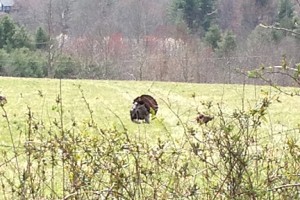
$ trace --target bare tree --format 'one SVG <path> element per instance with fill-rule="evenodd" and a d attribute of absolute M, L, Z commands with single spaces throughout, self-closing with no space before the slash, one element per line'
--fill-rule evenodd
<path fill-rule="evenodd" d="M 46 11 L 47 25 L 48 33 L 50 38 L 50 42 L 52 43 L 54 39 L 54 32 L 53 11 L 53 4 L 52 0 L 49 0 L 47 6 Z M 53 68 L 54 54 L 54 48 L 53 44 L 50 44 L 48 50 L 48 65 L 47 69 L 48 77 L 50 78 L 54 77 L 54 74 L 55 72 Z"/>
<path fill-rule="evenodd" d="M 45 1 L 41 0 L 15 0 L 14 8 L 14 12 L 11 13 L 15 20 L 19 22 L 21 24 L 28 28 L 28 30 L 33 30 L 33 31 L 37 30 L 38 27 L 41 26 L 43 27 L 45 23 L 44 18 L 44 9 Z"/>

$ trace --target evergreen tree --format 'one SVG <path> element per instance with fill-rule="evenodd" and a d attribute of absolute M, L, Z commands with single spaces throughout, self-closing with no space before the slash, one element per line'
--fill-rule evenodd
<path fill-rule="evenodd" d="M 212 25 L 209 29 L 205 35 L 205 40 L 214 50 L 218 48 L 218 44 L 221 40 L 221 32 L 218 26 L 216 25 Z"/>
<path fill-rule="evenodd" d="M 291 19 L 293 19 L 294 15 L 294 12 L 293 7 L 290 1 L 291 0 L 280 0 L 279 9 L 278 18 L 278 22 L 279 22 L 284 19 L 286 18 Z"/>
<path fill-rule="evenodd" d="M 297 20 L 294 15 L 294 11 L 293 6 L 290 0 L 280 0 L 279 8 L 276 22 L 278 22 L 275 24 L 281 28 L 290 29 L 288 30 L 293 30 L 297 28 L 296 25 Z M 275 41 L 279 41 L 280 40 L 284 37 L 288 35 L 289 34 L 285 31 L 275 30 L 277 31 L 273 31 L 273 38 Z"/>
<path fill-rule="evenodd" d="M 223 35 L 223 36 L 220 42 L 218 43 L 219 53 L 220 54 L 225 56 L 229 56 L 229 54 L 235 50 L 237 46 L 235 36 L 232 31 L 226 31 Z"/>
<path fill-rule="evenodd" d="M 255 3 L 257 6 L 266 6 L 269 2 L 269 0 L 256 0 Z"/>
<path fill-rule="evenodd" d="M 173 2 L 171 6 L 171 12 L 172 20 L 176 22 L 181 22 L 181 21 L 185 22 L 192 33 L 203 32 L 207 32 L 213 21 L 215 18 L 214 10 L 215 8 L 215 4 L 216 0 L 173 0 Z"/>
<path fill-rule="evenodd" d="M 280 27 L 289 29 L 293 30 L 295 28 L 294 17 L 294 11 L 292 3 L 291 4 L 290 0 L 281 0 L 280 2 L 278 15 L 277 18 L 277 23 L 278 23 Z"/>
<path fill-rule="evenodd" d="M 30 49 L 24 47 L 24 48 L 13 49 L 10 54 L 11 62 L 7 64 L 6 69 L 7 73 L 11 76 L 24 77 L 45 77 L 46 73 L 46 57 L 40 52 L 35 51 L 31 51 Z"/>
<path fill-rule="evenodd" d="M 40 26 L 37 31 L 35 36 L 36 48 L 39 49 L 45 49 L 48 45 L 49 41 L 49 37 L 45 31 Z"/>
<path fill-rule="evenodd" d="M 214 13 L 215 7 L 215 0 L 202 0 L 201 3 L 201 9 L 202 11 L 200 17 L 202 19 L 204 19 L 200 21 L 201 26 L 205 31 L 209 31 L 208 30 L 213 23 L 214 23 L 214 19 L 216 18 Z"/>
<path fill-rule="evenodd" d="M 26 47 L 30 49 L 33 47 L 32 42 L 28 33 L 25 29 L 24 27 L 16 27 L 15 32 L 13 36 L 11 42 L 10 40 L 10 44 L 6 44 L 14 48 L 19 48 Z"/>
<path fill-rule="evenodd" d="M 7 46 L 7 45 L 12 43 L 12 38 L 15 32 L 16 26 L 15 24 L 10 17 L 6 16 L 5 17 L 1 19 L 0 24 L 0 48 L 3 48 Z"/>
<path fill-rule="evenodd" d="M 32 47 L 30 37 L 24 27 L 20 27 L 16 25 L 16 24 L 10 17 L 6 16 L 0 20 L 0 48 L 5 48 L 7 51 L 11 51 L 12 49 L 25 47 L 30 48 Z"/>

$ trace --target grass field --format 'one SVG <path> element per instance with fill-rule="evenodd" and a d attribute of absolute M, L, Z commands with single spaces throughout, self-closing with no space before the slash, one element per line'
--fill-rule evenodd
<path fill-rule="evenodd" d="M 138 125 L 131 122 L 129 116 L 129 112 L 133 99 L 142 94 L 149 94 L 153 96 L 157 99 L 159 106 L 157 118 L 163 120 L 172 133 L 178 134 L 176 126 L 178 123 L 178 116 L 186 123 L 195 124 L 195 117 L 198 111 L 213 115 L 217 115 L 219 105 L 225 113 L 229 115 L 236 109 L 240 110 L 255 107 L 256 103 L 266 96 L 276 97 L 279 93 L 267 86 L 262 87 L 258 86 L 248 85 L 244 87 L 241 85 L 224 85 L 214 84 L 210 85 L 202 84 L 154 82 L 114 81 L 80 80 L 62 80 L 61 87 L 64 115 L 65 118 L 79 121 L 90 120 L 90 114 L 87 108 L 86 101 L 90 106 L 95 122 L 102 127 L 120 126 L 120 120 L 131 131 L 135 131 L 140 128 L 147 126 L 146 130 L 157 136 L 162 131 L 160 125 L 154 120 L 150 125 Z M 5 108 L 11 119 L 17 124 L 25 118 L 29 106 L 37 118 L 42 119 L 46 122 L 53 120 L 56 116 L 55 108 L 57 107 L 56 100 L 60 92 L 60 84 L 59 80 L 45 79 L 34 79 L 8 78 L 0 77 L 0 94 L 7 97 L 8 103 Z M 278 130 L 285 127 L 295 127 L 299 122 L 300 116 L 300 112 L 296 107 L 300 102 L 300 98 L 281 95 L 280 98 L 281 104 L 277 101 L 273 101 L 268 113 L 268 122 L 265 126 L 271 126 L 269 131 L 274 130 Z M 204 104 L 212 102 L 212 107 L 209 111 Z M 86 100 L 83 100 L 81 90 Z M 217 119 L 212 123 L 219 123 Z"/>
<path fill-rule="evenodd" d="M 125 129 L 129 136 L 151 148 L 157 145 L 157 140 L 171 141 L 174 146 L 182 147 L 186 146 L 186 127 L 194 129 L 197 137 L 201 138 L 204 132 L 220 125 L 224 119 L 230 123 L 234 111 L 248 111 L 260 105 L 262 99 L 267 98 L 271 101 L 263 121 L 258 130 L 259 138 L 264 138 L 259 141 L 259 145 L 268 144 L 275 147 L 284 146 L 285 139 L 290 135 L 297 136 L 300 122 L 300 111 L 297 107 L 300 102 L 299 96 L 289 96 L 281 94 L 276 90 L 268 86 L 209 84 L 177 83 L 169 82 L 152 82 L 91 80 L 63 80 L 45 79 L 31 79 L 0 77 L 0 95 L 6 96 L 8 102 L 3 106 L 2 115 L 7 113 L 7 117 L 0 117 L 0 148 L 7 153 L 8 149 L 12 149 L 12 140 L 22 147 L 27 138 L 28 124 L 28 111 L 32 112 L 33 119 L 39 126 L 48 127 L 42 130 L 50 130 L 57 122 L 62 123 L 65 130 L 71 130 L 75 123 L 81 125 L 76 129 L 83 135 L 91 134 L 86 126 L 80 126 L 89 123 L 93 120 L 97 128 L 105 130 L 117 130 L 121 132 Z M 137 124 L 130 121 L 129 112 L 133 99 L 142 94 L 150 94 L 157 99 L 159 106 L 156 118 L 152 120 L 150 124 Z M 195 119 L 198 111 L 215 116 L 214 120 L 206 126 L 199 126 Z M 43 137 L 48 138 L 47 133 L 43 133 L 30 136 L 33 141 L 43 141 Z M 0 163 L 0 169 L 1 173 L 7 172 L 13 168 Z M 0 161 L 7 164 L 7 159 L 2 158 Z M 286 90 L 291 91 L 295 88 L 284 88 Z M 62 104 L 58 101 L 61 94 Z M 62 107 L 63 113 L 59 113 Z M 209 199 L 210 195 L 203 199 Z M 294 142 L 299 145 L 298 141 Z"/>

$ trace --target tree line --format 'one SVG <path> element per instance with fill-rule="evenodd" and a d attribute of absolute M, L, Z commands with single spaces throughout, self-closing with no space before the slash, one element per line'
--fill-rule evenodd
<path fill-rule="evenodd" d="M 205 0 L 139 1 L 133 0 L 117 1 L 76 1 L 62 0 L 32 1 L 16 0 L 15 11 L 9 16 L 2 17 L 0 24 L 0 40 L 1 57 L 0 74 L 6 76 L 39 77 L 113 79 L 157 80 L 168 81 L 209 82 L 224 82 L 224 76 L 228 77 L 226 82 L 238 82 L 242 79 L 236 72 L 238 68 L 247 70 L 261 64 L 277 65 L 283 53 L 294 64 L 299 62 L 297 54 L 299 50 L 299 35 L 295 34 L 300 32 L 299 23 L 299 14 L 300 6 L 297 1 L 287 0 L 266 0 L 244 1 L 222 0 Z M 163 41 L 175 41 L 168 46 Z M 176 48 L 167 48 L 173 44 Z M 266 30 L 265 25 L 271 28 Z"/>

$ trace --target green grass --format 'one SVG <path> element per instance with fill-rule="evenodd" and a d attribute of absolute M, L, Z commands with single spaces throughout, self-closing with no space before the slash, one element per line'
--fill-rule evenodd
<path fill-rule="evenodd" d="M 121 81 L 91 80 L 62 80 L 61 88 L 63 105 L 64 126 L 67 128 L 72 126 L 72 120 L 79 123 L 88 122 L 90 119 L 90 113 L 84 100 L 81 91 L 91 109 L 94 121 L 100 128 L 107 129 L 115 126 L 118 130 L 122 130 L 124 125 L 128 132 L 137 135 L 143 134 L 143 138 L 147 141 L 157 141 L 158 138 L 167 138 L 179 141 L 184 135 L 183 129 L 180 122 L 199 129 L 195 119 L 198 110 L 199 111 L 216 116 L 214 120 L 210 125 L 220 123 L 217 115 L 220 107 L 225 114 L 229 119 L 234 110 L 240 110 L 254 108 L 259 101 L 266 96 L 276 97 L 279 93 L 268 86 L 240 85 L 210 84 L 177 83 L 171 82 L 151 82 Z M 60 81 L 52 79 L 9 78 L 5 77 L 0 77 L 0 92 L 7 97 L 8 102 L 5 106 L 9 118 L 15 129 L 26 129 L 25 124 L 29 107 L 33 113 L 36 120 L 42 120 L 45 126 L 50 126 L 56 118 L 58 121 L 60 117 L 58 113 L 59 108 L 56 101 L 60 92 Z M 262 137 L 271 134 L 282 132 L 295 127 L 299 124 L 300 118 L 300 113 L 296 106 L 300 104 L 300 97 L 279 96 L 282 104 L 274 100 L 269 109 L 266 123 L 262 125 Z M 157 99 L 159 106 L 157 117 L 149 124 L 135 124 L 130 121 L 129 112 L 133 99 L 142 94 L 148 94 L 152 95 Z M 10 145 L 10 138 L 7 132 L 2 130 L 0 135 L 2 144 L 6 145 Z M 212 101 L 212 108 L 208 109 L 204 104 Z M 7 125 L 3 117 L 0 122 L 4 127 Z M 277 139 L 277 142 L 281 140 L 280 134 Z"/>
<path fill-rule="evenodd" d="M 158 138 L 171 137 L 179 141 L 183 136 L 183 131 L 180 122 L 194 126 L 197 130 L 198 126 L 195 120 L 197 110 L 217 117 L 210 124 L 220 123 L 217 115 L 220 107 L 229 118 L 233 111 L 254 108 L 259 100 L 267 96 L 277 97 L 278 92 L 268 86 L 240 85 L 210 84 L 179 83 L 169 82 L 150 82 L 91 80 L 62 80 L 62 84 L 61 88 L 63 105 L 64 126 L 69 128 L 72 124 L 72 120 L 80 123 L 90 121 L 90 113 L 82 96 L 81 90 L 92 111 L 93 119 L 98 126 L 104 129 L 109 129 L 115 127 L 120 130 L 125 126 L 130 133 L 138 133 L 142 132 L 145 140 L 151 140 L 156 141 Z M 0 94 L 7 96 L 8 103 L 5 106 L 9 119 L 14 126 L 25 129 L 24 125 L 29 107 L 33 113 L 36 119 L 43 120 L 44 125 L 49 126 L 56 119 L 60 117 L 58 113 L 59 108 L 56 102 L 57 97 L 60 93 L 60 81 L 52 79 L 10 78 L 4 77 L 0 77 Z M 281 103 L 274 100 L 269 109 L 266 123 L 262 125 L 264 137 L 272 133 L 281 132 L 298 126 L 300 119 L 300 114 L 297 106 L 300 102 L 300 97 L 280 96 Z M 157 117 L 149 124 L 135 124 L 130 121 L 129 112 L 133 99 L 142 94 L 148 94 L 152 95 L 157 99 L 159 106 Z M 0 135 L 1 139 L 1 143 L 6 145 L 10 143 L 8 133 L 2 130 Z M 212 108 L 208 109 L 204 104 L 212 101 Z M 0 122 L 3 127 L 7 125 L 3 117 Z M 290 87 L 285 89 L 292 90 Z"/>
<path fill-rule="evenodd" d="M 260 86 L 247 85 L 244 90 L 242 85 L 202 84 L 163 82 L 109 81 L 87 80 L 62 80 L 62 95 L 64 116 L 67 120 L 73 118 L 79 121 L 88 120 L 90 115 L 78 86 L 80 86 L 91 109 L 95 122 L 102 127 L 120 126 L 120 119 L 129 130 L 135 131 L 142 127 L 146 127 L 147 131 L 151 132 L 155 135 L 159 135 L 160 129 L 158 123 L 154 119 L 150 125 L 138 125 L 131 122 L 129 116 L 132 100 L 137 96 L 143 94 L 151 94 L 157 99 L 159 106 L 157 118 L 164 121 L 168 126 L 172 133 L 176 134 L 176 126 L 178 122 L 177 115 L 185 122 L 194 123 L 197 110 L 215 115 L 218 111 L 218 103 L 224 112 L 230 114 L 233 110 L 238 109 L 253 107 L 258 100 L 266 96 L 265 92 L 272 96 L 278 95 L 276 91 L 267 86 L 262 87 Z M 10 117 L 15 123 L 24 120 L 29 107 L 33 111 L 35 116 L 49 122 L 57 117 L 57 113 L 52 111 L 56 106 L 56 99 L 60 92 L 59 80 L 47 79 L 34 79 L 12 78 L 0 77 L 0 93 L 6 96 L 8 101 L 5 108 Z M 280 99 L 283 103 L 274 102 L 271 106 L 268 117 L 274 127 L 281 126 L 293 127 L 298 124 L 300 117 L 299 112 L 296 106 L 300 103 L 299 97 L 292 97 L 281 95 Z M 208 110 L 201 103 L 211 101 L 213 105 L 212 109 Z M 214 123 L 217 123 L 217 118 Z"/>

